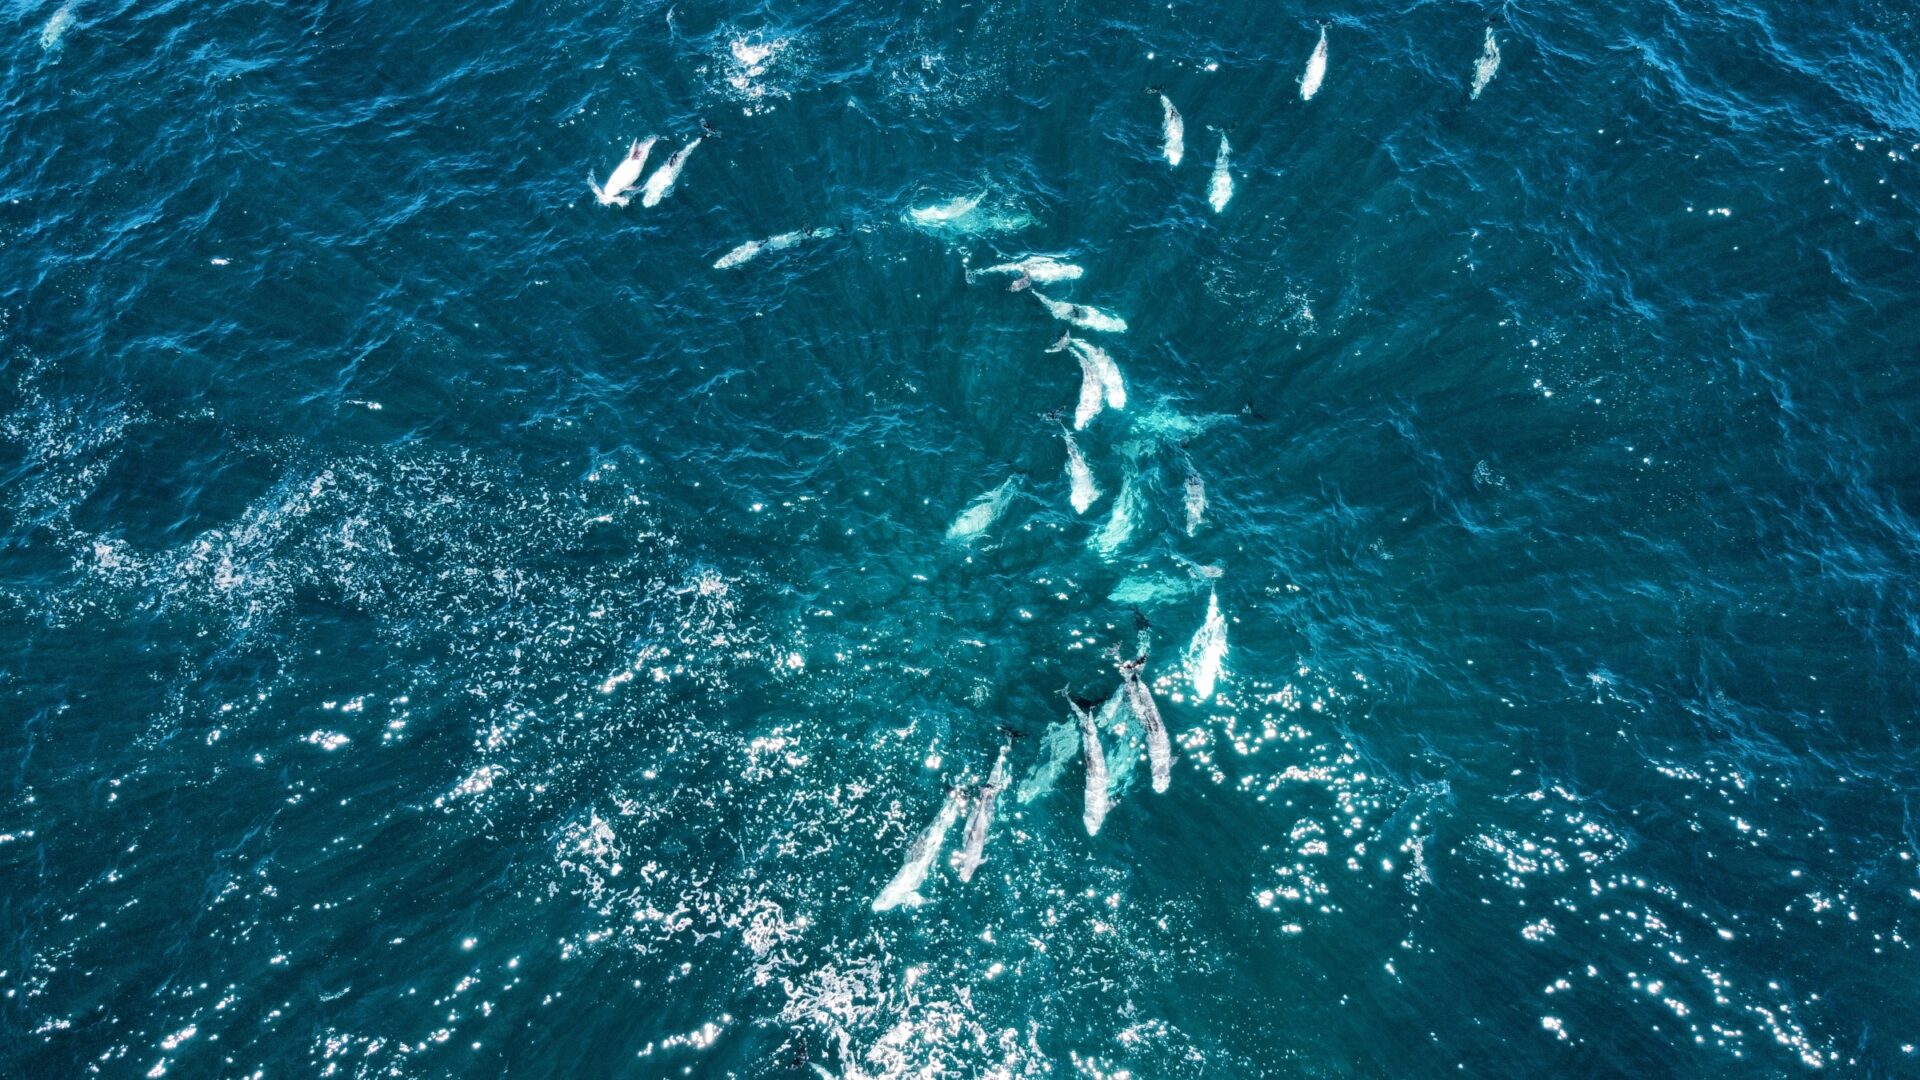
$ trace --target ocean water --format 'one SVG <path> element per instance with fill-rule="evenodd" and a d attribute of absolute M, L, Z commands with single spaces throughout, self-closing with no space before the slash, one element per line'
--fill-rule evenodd
<path fill-rule="evenodd" d="M 0 20 L 0 1076 L 847 1077 L 1895 1076 L 1920 1074 L 1920 602 L 1919 9 L 1902 3 L 1158 3 L 997 0 L 882 3 L 8 1 Z M 872 910 L 954 788 L 973 797 L 1003 747 L 1011 770 L 970 883 L 949 868 L 969 821 L 957 820 L 911 904 Z M 1083 357 L 1034 294 L 1124 319 L 1127 331 L 1072 330 L 1113 360 L 1125 388 L 1072 433 L 1100 497 L 1076 514 L 1066 471 Z M 632 140 L 658 135 L 646 175 L 702 133 L 657 207 L 594 199 Z M 1174 751 L 1168 790 L 1154 793 L 1116 662 L 1139 657 Z M 1061 689 L 1097 701 L 1114 805 L 1089 837 L 1079 733 Z M 1034 254 L 1084 269 L 1031 287 L 988 267 Z M 1170 168 L 1153 86 L 1182 114 L 1184 160 Z M 1323 27 L 1329 62 L 1310 101 L 1301 80 Z M 1216 213 L 1221 133 L 1232 197 Z"/>

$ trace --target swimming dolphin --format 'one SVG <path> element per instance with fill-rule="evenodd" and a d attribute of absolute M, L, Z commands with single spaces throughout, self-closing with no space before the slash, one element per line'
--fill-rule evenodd
<path fill-rule="evenodd" d="M 1141 678 L 1140 673 L 1144 665 L 1144 656 L 1120 665 L 1128 701 L 1134 715 L 1140 722 L 1145 733 L 1152 776 L 1152 789 L 1157 793 L 1165 792 L 1170 784 L 1171 750 L 1169 738 L 1149 688 Z"/>
<path fill-rule="evenodd" d="M 1090 837 L 1097 834 L 1110 808 L 1109 781 L 1105 754 L 1092 711 L 1100 702 L 1084 702 L 1068 693 L 1067 697 L 1081 733 L 1085 772 L 1083 823 Z"/>
<path fill-rule="evenodd" d="M 1203 520 L 1207 505 L 1207 501 L 1204 481 L 1197 472 L 1189 471 L 1184 481 L 1184 504 L 1186 519 L 1186 531 L 1189 536 L 1194 536 Z"/>
<path fill-rule="evenodd" d="M 1117 365 L 1106 351 L 1089 342 L 1069 337 L 1068 344 L 1074 353 L 1098 375 L 1105 407 L 1117 410 L 1124 409 L 1127 401 L 1126 391 Z"/>
<path fill-rule="evenodd" d="M 1470 99 L 1477 99 L 1496 73 L 1501 60 L 1501 56 L 1496 39 L 1491 27 L 1487 27 L 1485 34 L 1483 52 L 1476 62 L 1471 87 Z"/>
<path fill-rule="evenodd" d="M 966 825 L 962 849 L 954 854 L 952 864 L 962 882 L 968 882 L 984 861 L 984 848 L 990 826 L 997 797 L 1009 785 L 1010 777 L 1006 764 L 1007 748 L 1003 747 L 987 780 L 983 785 L 974 803 Z"/>
<path fill-rule="evenodd" d="M 725 254 L 713 264 L 714 269 L 726 269 L 738 266 L 757 258 L 762 252 L 783 250 L 807 239 L 825 239 L 836 235 L 837 231 L 832 225 L 782 233 L 763 240 L 751 240 L 739 245 Z"/>
<path fill-rule="evenodd" d="M 955 519 L 946 534 L 948 540 L 965 543 L 970 542 L 991 527 L 1008 505 L 1018 487 L 1020 476 L 1015 474 L 995 488 L 975 498 Z"/>
<path fill-rule="evenodd" d="M 1105 379 L 1089 355 L 1073 350 L 1080 365 L 1083 378 L 1073 424 L 1075 430 L 1084 430 L 1103 407 Z M 1069 332 L 1046 351 L 1053 353 L 1069 349 L 1076 342 Z"/>
<path fill-rule="evenodd" d="M 1179 113 L 1171 101 L 1164 93 L 1160 93 L 1159 98 L 1163 108 L 1163 128 L 1164 154 L 1170 167 L 1178 167 L 1184 155 L 1184 123 Z"/>
<path fill-rule="evenodd" d="M 955 788 L 933 821 L 911 844 L 903 865 L 881 894 L 872 902 L 872 909 L 878 913 L 903 905 L 914 907 L 925 901 L 918 891 L 944 843 L 945 836 L 966 805 L 966 795 Z"/>
<path fill-rule="evenodd" d="M 1015 262 L 1005 263 L 966 272 L 966 278 L 970 283 L 981 275 L 1003 273 L 1016 275 L 1017 280 L 1023 280 L 1029 283 L 1051 283 L 1079 279 L 1084 272 L 1082 267 L 1046 256 L 1030 256 Z"/>
<path fill-rule="evenodd" d="M 690 154 L 704 141 L 704 137 L 699 137 L 675 152 L 646 182 L 643 193 L 642 202 L 643 207 L 650 208 L 656 206 L 671 192 Z"/>
<path fill-rule="evenodd" d="M 1209 203 L 1216 214 L 1223 211 L 1233 194 L 1233 182 L 1229 167 L 1229 145 L 1226 135 L 1222 132 L 1209 188 Z"/>
<path fill-rule="evenodd" d="M 1319 90 L 1325 75 L 1328 61 L 1328 44 L 1325 26 L 1322 25 L 1318 42 L 1309 60 L 1301 81 L 1301 96 L 1303 101 L 1310 100 Z"/>
<path fill-rule="evenodd" d="M 649 137 L 644 140 L 634 139 L 626 156 L 609 177 L 604 187 L 598 185 L 589 175 L 589 184 L 599 204 L 626 207 L 632 198 L 624 193 L 638 180 L 657 137 Z"/>
<path fill-rule="evenodd" d="M 1121 333 L 1126 331 L 1127 325 L 1124 319 L 1092 307 L 1053 300 L 1035 290 L 1031 293 L 1042 303 L 1053 317 L 1079 327 L 1102 332 Z"/>
<path fill-rule="evenodd" d="M 985 197 L 985 192 L 975 195 L 955 198 L 946 202 L 929 206 L 910 209 L 909 213 L 912 220 L 917 224 L 925 226 L 939 226 L 949 223 L 974 211 Z"/>
<path fill-rule="evenodd" d="M 1084 514 L 1089 507 L 1102 496 L 1095 482 L 1089 465 L 1070 432 L 1062 424 L 1062 432 L 1067 454 L 1067 472 L 1070 483 L 1070 501 L 1077 514 Z"/>
<path fill-rule="evenodd" d="M 1193 683 L 1196 700 L 1204 702 L 1211 697 L 1228 649 L 1226 624 L 1218 605 L 1217 592 L 1210 593 L 1208 610 L 1202 626 L 1193 637 L 1187 652 L 1187 663 L 1193 674 Z"/>

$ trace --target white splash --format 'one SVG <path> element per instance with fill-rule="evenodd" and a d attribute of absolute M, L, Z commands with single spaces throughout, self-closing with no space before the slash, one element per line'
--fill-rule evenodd
<path fill-rule="evenodd" d="M 1318 42 L 1307 64 L 1301 83 L 1301 97 L 1303 101 L 1311 100 L 1320 88 L 1326 72 L 1328 60 L 1328 46 L 1326 28 L 1322 26 Z"/>
<path fill-rule="evenodd" d="M 966 805 L 966 795 L 954 789 L 934 820 L 910 846 L 904 864 L 883 891 L 872 903 L 872 911 L 881 912 L 903 905 L 914 907 L 924 902 L 924 897 L 918 892 L 943 845 L 946 835 Z"/>
<path fill-rule="evenodd" d="M 998 519 L 1010 502 L 1018 486 L 1018 475 L 1011 477 L 995 488 L 979 496 L 956 517 L 946 534 L 948 541 L 969 542 L 981 535 Z"/>
<path fill-rule="evenodd" d="M 1191 671 L 1196 700 L 1204 702 L 1212 696 L 1228 649 L 1226 623 L 1219 609 L 1216 593 L 1210 593 L 1208 609 L 1203 625 L 1195 634 L 1187 651 L 1187 665 Z"/>
<path fill-rule="evenodd" d="M 1222 132 L 1209 189 L 1209 203 L 1215 214 L 1223 211 L 1233 195 L 1233 182 L 1229 165 L 1230 144 Z"/>
<path fill-rule="evenodd" d="M 1163 125 L 1164 153 L 1170 167 L 1178 167 L 1184 155 L 1184 124 L 1181 116 L 1171 101 L 1165 94 L 1160 94 L 1160 100 L 1163 106 Z"/>
<path fill-rule="evenodd" d="M 1485 33 L 1483 52 L 1475 64 L 1470 97 L 1476 100 L 1495 75 L 1500 64 L 1501 56 L 1494 33 L 1490 26 Z"/>

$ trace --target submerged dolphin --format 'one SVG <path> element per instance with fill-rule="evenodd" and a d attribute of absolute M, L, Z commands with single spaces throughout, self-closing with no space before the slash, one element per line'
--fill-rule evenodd
<path fill-rule="evenodd" d="M 782 233 L 763 240 L 752 240 L 739 245 L 725 254 L 713 264 L 714 269 L 728 269 L 741 265 L 758 257 L 762 252 L 783 250 L 807 239 L 825 239 L 836 235 L 837 229 L 827 226 Z"/>
<path fill-rule="evenodd" d="M 1079 327 L 1102 332 L 1121 333 L 1127 330 L 1127 323 L 1119 317 L 1092 307 L 1053 300 L 1033 289 L 1032 294 L 1038 299 L 1053 317 Z"/>
<path fill-rule="evenodd" d="M 1091 505 L 1100 498 L 1101 493 L 1096 484 L 1089 465 L 1070 432 L 1062 425 L 1062 432 L 1067 454 L 1066 469 L 1070 483 L 1070 502 L 1077 514 L 1084 514 Z"/>
<path fill-rule="evenodd" d="M 1211 697 L 1228 649 L 1226 624 L 1215 593 L 1210 593 L 1208 610 L 1202 626 L 1195 634 L 1188 648 L 1186 661 L 1193 674 L 1194 693 L 1197 700 L 1204 702 Z"/>
<path fill-rule="evenodd" d="M 872 911 L 881 912 L 903 905 L 913 907 L 925 902 L 919 891 L 944 842 L 946 835 L 966 804 L 965 793 L 955 788 L 933 821 L 912 843 L 901 868 L 883 891 L 872 903 Z"/>
<path fill-rule="evenodd" d="M 1011 274 L 1033 283 L 1046 284 L 1079 279 L 1084 272 L 1082 267 L 1047 256 L 1030 256 L 1014 262 L 1004 263 L 966 272 L 967 281 L 971 282 L 981 275 L 992 274 Z"/>
<path fill-rule="evenodd" d="M 1083 823 L 1089 835 L 1097 835 L 1110 808 L 1109 781 L 1105 754 L 1091 709 L 1099 703 L 1082 701 L 1068 694 L 1069 704 L 1073 711 L 1081 734 L 1085 771 Z"/>
<path fill-rule="evenodd" d="M 643 191 L 642 202 L 643 207 L 650 208 L 655 206 L 671 192 L 689 156 L 704 140 L 704 136 L 697 138 L 677 151 L 647 180 Z"/>
<path fill-rule="evenodd" d="M 946 224 L 973 212 L 980 204 L 986 195 L 983 193 L 971 196 L 958 197 L 943 203 L 930 206 L 910 209 L 909 213 L 911 218 L 915 223 L 925 226 L 938 226 Z"/>
<path fill-rule="evenodd" d="M 1233 183 L 1229 165 L 1229 155 L 1230 149 L 1226 134 L 1222 132 L 1209 188 L 1209 203 L 1215 214 L 1223 211 L 1233 195 Z"/>
<path fill-rule="evenodd" d="M 589 184 L 599 204 L 626 207 L 632 197 L 624 194 L 639 178 L 651 150 L 657 141 L 657 137 L 651 136 L 644 140 L 635 139 L 630 146 L 627 156 L 622 160 L 609 177 L 604 187 L 597 185 L 589 175 Z"/>
<path fill-rule="evenodd" d="M 990 826 L 997 797 L 1009 785 L 1010 777 L 1006 764 L 1007 748 L 1003 747 L 987 780 L 983 785 L 974 803 L 966 825 L 962 849 L 954 854 L 952 863 L 962 882 L 968 882 L 984 861 L 984 848 Z"/>
<path fill-rule="evenodd" d="M 1189 471 L 1184 481 L 1184 501 L 1186 532 L 1190 537 L 1195 535 L 1204 518 L 1207 505 L 1207 500 L 1204 481 L 1197 472 Z"/>
<path fill-rule="evenodd" d="M 1163 126 L 1164 154 L 1170 167 L 1176 167 L 1180 164 L 1184 154 L 1184 124 L 1181 116 L 1169 98 L 1163 93 L 1158 96 L 1163 107 Z"/>
<path fill-rule="evenodd" d="M 947 540 L 969 542 L 981 534 L 995 522 L 1011 500 L 1020 480 L 1017 473 L 995 488 L 979 496 L 964 510 L 958 515 L 947 531 Z"/>
<path fill-rule="evenodd" d="M 1149 688 L 1139 676 L 1145 660 L 1141 657 L 1121 664 L 1128 702 L 1136 719 L 1141 723 L 1145 734 L 1152 777 L 1152 789 L 1157 793 L 1165 792 L 1170 784 L 1171 750 L 1169 738 Z"/>
<path fill-rule="evenodd" d="M 1501 56 L 1496 39 L 1491 27 L 1487 27 L 1485 34 L 1483 52 L 1476 62 L 1471 87 L 1470 99 L 1477 99 L 1496 73 L 1500 63 Z"/>
<path fill-rule="evenodd" d="M 1326 72 L 1328 59 L 1328 45 L 1325 25 L 1322 25 L 1319 40 L 1309 60 L 1301 81 L 1301 96 L 1303 101 L 1311 99 L 1320 88 Z"/>

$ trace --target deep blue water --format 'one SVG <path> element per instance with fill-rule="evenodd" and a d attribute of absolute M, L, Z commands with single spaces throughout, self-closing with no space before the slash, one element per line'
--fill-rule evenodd
<path fill-rule="evenodd" d="M 722 4 L 6 1 L 0 29 L 0 1076 L 1743 1076 L 1920 1074 L 1920 519 L 1919 8 L 1894 3 L 1102 3 Z M 1138 652 L 1175 751 L 1168 791 L 1152 792 L 1131 711 L 1102 708 L 1113 808 L 1090 837 L 1078 729 L 1061 690 L 1106 699 Z M 948 867 L 968 822 L 955 823 L 913 906 L 872 908 L 954 788 L 974 796 L 1003 747 L 1011 773 L 970 883 Z M 1077 514 L 1063 469 L 1083 372 L 1036 293 L 1124 318 L 1127 332 L 1073 331 L 1114 360 L 1127 397 L 1074 432 L 1100 497 Z M 701 133 L 712 127 L 659 205 L 599 206 L 592 195 L 634 139 L 657 134 L 646 175 Z M 987 266 L 1043 252 L 1085 273 L 1016 292 Z M 1214 598 L 1228 645 L 1211 697 L 1190 647 Z M 1185 160 L 1170 168 L 1153 85 L 1185 118 Z M 1207 203 L 1221 133 L 1230 141 L 1231 202 Z M 740 243 L 809 231 L 732 268 L 713 266 Z M 1323 24 L 1329 64 L 1311 101 L 1300 83 Z M 1501 62 L 1476 98 L 1469 89 L 1490 30 Z M 910 213 L 979 198 L 974 210 L 931 228 Z"/>

